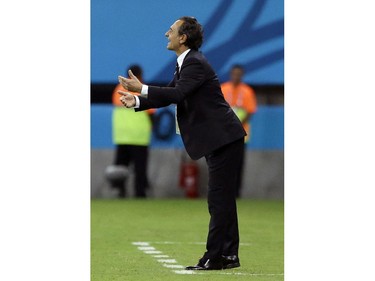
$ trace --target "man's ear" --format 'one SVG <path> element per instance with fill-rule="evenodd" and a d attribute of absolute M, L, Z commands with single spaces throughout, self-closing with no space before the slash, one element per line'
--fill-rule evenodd
<path fill-rule="evenodd" d="M 187 40 L 187 35 L 186 34 L 182 34 L 180 38 L 180 44 L 185 44 Z"/>

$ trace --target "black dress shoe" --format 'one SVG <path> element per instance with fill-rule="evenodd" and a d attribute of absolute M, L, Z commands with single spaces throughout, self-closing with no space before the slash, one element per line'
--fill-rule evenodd
<path fill-rule="evenodd" d="M 223 263 L 222 259 L 213 261 L 215 260 L 208 259 L 207 258 L 205 262 L 201 259 L 196 266 L 188 266 L 184 269 L 189 270 L 219 270 L 223 269 Z"/>
<path fill-rule="evenodd" d="M 240 264 L 239 259 L 237 255 L 233 255 L 231 256 L 223 256 L 223 269 L 229 269 L 233 268 L 240 267 Z"/>
<path fill-rule="evenodd" d="M 198 270 L 198 268 L 203 268 L 205 263 L 206 263 L 208 259 L 203 257 L 200 259 L 199 259 L 198 263 L 196 265 L 192 266 L 188 266 L 184 269 L 189 270 Z"/>

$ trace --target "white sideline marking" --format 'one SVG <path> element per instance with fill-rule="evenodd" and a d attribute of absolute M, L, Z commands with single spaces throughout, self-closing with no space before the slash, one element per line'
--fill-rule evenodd
<path fill-rule="evenodd" d="M 178 262 L 174 259 L 159 259 L 156 261 L 163 263 L 176 263 Z"/>
<path fill-rule="evenodd" d="M 159 258 L 169 258 L 169 256 L 167 255 L 155 255 L 152 257 Z"/>
<path fill-rule="evenodd" d="M 153 250 L 146 250 L 148 251 L 144 251 L 144 253 L 149 254 L 161 254 L 162 252 L 161 251 Z"/>
<path fill-rule="evenodd" d="M 200 271 L 188 270 L 184 270 L 185 267 L 176 263 L 178 262 L 174 259 L 158 259 L 159 258 L 166 258 L 170 256 L 166 255 L 163 255 L 162 252 L 157 250 L 153 247 L 147 247 L 151 242 L 132 242 L 133 245 L 140 246 L 145 246 L 137 248 L 147 254 L 160 254 L 152 256 L 157 258 L 157 261 L 161 263 L 165 268 L 182 269 L 180 270 L 173 270 L 171 271 L 177 274 L 196 274 L 203 275 L 208 273 Z M 283 273 L 253 273 L 231 272 L 223 272 L 222 270 L 214 271 L 209 271 L 210 274 L 229 275 L 235 275 L 258 276 L 283 276 Z M 203 242 L 197 242 L 187 243 L 167 241 L 161 242 L 153 242 L 151 243 L 160 244 L 206 244 Z M 239 243 L 241 244 L 252 245 L 249 243 Z M 146 250 L 152 248 L 155 250 Z"/>
<path fill-rule="evenodd" d="M 192 270 L 175 270 L 173 271 L 177 274 L 195 274 L 197 273 Z"/>
<path fill-rule="evenodd" d="M 136 245 L 140 245 L 142 246 L 137 248 L 147 254 L 160 254 L 152 256 L 158 259 L 156 260 L 161 263 L 164 267 L 178 269 L 184 269 L 185 267 L 176 263 L 178 262 L 174 259 L 159 259 L 162 258 L 166 258 L 170 257 L 167 255 L 163 255 L 161 251 L 157 251 L 154 247 L 149 247 L 150 242 L 134 242 L 131 244 Z M 178 271 L 173 271 L 179 274 L 195 274 L 195 273 L 191 271 L 181 270 L 176 270 Z"/>
<path fill-rule="evenodd" d="M 141 245 L 145 246 L 149 245 L 149 242 L 132 242 L 133 245 L 138 245 L 143 246 Z"/>
<path fill-rule="evenodd" d="M 153 242 L 151 243 L 158 244 L 185 244 L 200 245 L 204 245 L 207 243 L 205 242 L 186 242 L 170 241 L 155 241 L 157 242 Z M 241 246 L 250 246 L 251 244 L 252 243 L 248 243 L 244 242 L 245 243 L 240 243 Z"/>
<path fill-rule="evenodd" d="M 285 274 L 281 273 L 277 274 L 271 273 L 249 273 L 233 272 L 229 272 L 215 271 L 211 271 L 209 272 L 213 274 L 230 275 L 239 275 L 256 276 L 282 276 Z M 197 274 L 203 274 L 205 273 L 200 272 L 197 272 Z"/>
<path fill-rule="evenodd" d="M 185 268 L 185 267 L 181 265 L 171 264 L 163 264 L 164 267 L 171 268 Z"/>
<path fill-rule="evenodd" d="M 154 247 L 146 246 L 142 246 L 137 248 L 140 250 L 155 250 L 155 248 Z"/>

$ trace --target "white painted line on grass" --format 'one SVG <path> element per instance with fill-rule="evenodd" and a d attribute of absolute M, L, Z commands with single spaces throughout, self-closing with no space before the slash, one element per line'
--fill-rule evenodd
<path fill-rule="evenodd" d="M 156 261 L 163 263 L 176 263 L 178 262 L 174 259 L 159 259 Z"/>
<path fill-rule="evenodd" d="M 181 265 L 171 264 L 163 264 L 164 267 L 171 268 L 182 268 L 180 269 L 184 268 L 185 268 L 185 267 Z"/>
<path fill-rule="evenodd" d="M 185 270 L 183 266 L 176 263 L 178 262 L 174 259 L 165 259 L 170 256 L 162 254 L 162 252 L 157 250 L 153 247 L 149 246 L 151 242 L 133 242 L 132 245 L 141 246 L 137 248 L 142 251 L 146 254 L 158 254 L 152 256 L 166 268 L 175 269 L 180 269 L 178 270 L 171 270 L 176 274 L 197 274 L 201 275 L 204 274 L 213 275 L 217 274 L 222 275 L 235 275 L 256 276 L 283 276 L 283 273 L 254 273 L 232 272 L 225 272 L 222 270 L 210 270 L 209 272 L 203 271 Z M 165 241 L 163 242 L 153 242 L 151 243 L 160 244 L 204 244 L 206 243 L 200 242 L 185 243 L 179 242 Z M 247 245 L 251 245 L 248 242 Z"/>
<path fill-rule="evenodd" d="M 173 271 L 177 274 L 195 274 L 197 273 L 192 270 L 175 270 Z"/>
<path fill-rule="evenodd" d="M 252 276 L 282 276 L 285 274 L 275 274 L 269 273 L 271 274 L 263 273 L 265 274 L 258 273 L 260 274 L 254 273 L 248 273 L 224 272 L 221 270 L 216 270 L 202 271 L 184 270 L 176 270 L 172 271 L 175 272 L 177 274 L 192 274 L 205 275 L 203 274 L 212 275 L 216 275 L 214 274 L 221 275 L 233 275 Z"/>
<path fill-rule="evenodd" d="M 146 250 L 148 251 L 143 251 L 144 253 L 149 254 L 161 254 L 162 252 L 161 251 L 153 250 Z"/>
<path fill-rule="evenodd" d="M 145 246 L 149 245 L 149 242 L 132 242 L 133 245 L 138 245 L 143 246 L 141 245 Z"/>
<path fill-rule="evenodd" d="M 186 242 L 170 241 L 157 241 L 155 242 L 151 242 L 154 244 L 184 244 L 201 245 L 206 245 L 206 242 Z M 243 246 L 248 246 L 252 245 L 251 243 L 241 242 L 240 245 Z"/>
<path fill-rule="evenodd" d="M 142 246 L 137 248 L 142 251 L 146 254 L 159 254 L 157 255 L 153 255 L 153 257 L 157 258 L 157 261 L 167 268 L 180 269 L 182 270 L 172 270 L 177 274 L 195 274 L 195 272 L 191 271 L 184 270 L 185 267 L 176 263 L 178 262 L 174 259 L 164 259 L 170 257 L 167 255 L 163 255 L 162 252 L 157 250 L 153 247 L 149 246 L 150 242 L 134 242 L 131 244 L 136 245 L 140 245 Z M 165 258 L 163 259 L 160 258 Z"/>
<path fill-rule="evenodd" d="M 167 255 L 155 255 L 152 257 L 159 258 L 169 258 L 169 256 Z"/>
<path fill-rule="evenodd" d="M 225 272 L 218 270 L 220 271 L 212 271 L 211 269 L 210 273 L 214 274 L 227 275 L 238 275 L 255 276 L 282 276 L 285 274 L 281 273 L 251 273 L 233 272 Z M 205 274 L 202 272 L 197 272 L 197 274 Z"/>
<path fill-rule="evenodd" d="M 154 247 L 146 246 L 141 246 L 139 247 L 138 248 L 138 249 L 143 251 L 146 250 L 155 250 L 155 248 Z"/>

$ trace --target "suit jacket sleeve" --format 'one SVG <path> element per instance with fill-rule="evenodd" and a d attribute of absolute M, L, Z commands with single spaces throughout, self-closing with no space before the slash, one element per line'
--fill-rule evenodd
<path fill-rule="evenodd" d="M 204 66 L 200 60 L 194 57 L 186 58 L 181 68 L 180 74 L 180 78 L 175 81 L 175 87 L 161 87 L 149 86 L 147 99 L 151 103 L 155 103 L 164 104 L 165 107 L 171 104 L 177 104 L 184 100 L 187 96 L 192 94 L 202 85 L 205 80 L 205 75 Z"/>
<path fill-rule="evenodd" d="M 166 106 L 162 101 L 151 101 L 147 98 L 140 96 L 138 96 L 138 97 L 140 101 L 140 107 L 135 109 L 136 112 L 146 110 L 152 108 L 158 108 Z M 167 87 L 174 87 L 175 85 L 175 79 L 173 79 L 168 83 Z"/>

